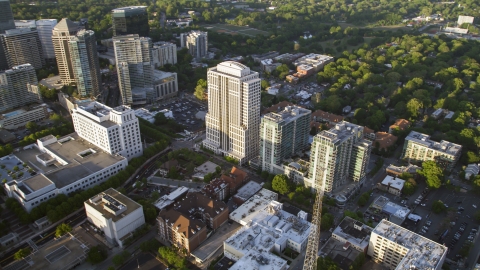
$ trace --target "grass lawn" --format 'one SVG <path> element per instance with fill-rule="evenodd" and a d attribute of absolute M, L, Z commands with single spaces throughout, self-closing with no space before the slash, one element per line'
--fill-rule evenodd
<path fill-rule="evenodd" d="M 244 26 L 240 26 L 225 24 L 207 24 L 202 26 L 208 29 L 220 33 L 235 35 L 239 34 L 253 37 L 259 34 L 267 35 L 269 33 L 268 32 Z"/>

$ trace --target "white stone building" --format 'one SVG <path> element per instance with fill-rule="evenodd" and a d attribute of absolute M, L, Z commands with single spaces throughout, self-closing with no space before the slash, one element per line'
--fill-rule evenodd
<path fill-rule="evenodd" d="M 39 104 L 41 105 L 36 105 L 16 110 L 6 113 L 0 115 L 0 128 L 11 130 L 19 128 L 25 126 L 29 122 L 37 122 L 43 120 L 49 116 L 48 108 L 46 104 Z"/>
<path fill-rule="evenodd" d="M 123 247 L 123 242 L 131 236 L 131 233 L 144 224 L 145 222 L 142 205 L 141 205 L 112 188 L 111 188 L 99 194 L 98 194 L 84 202 L 87 218 L 91 223 L 104 232 L 107 241 L 113 244 L 117 244 L 121 247 Z"/>
<path fill-rule="evenodd" d="M 171 64 L 173 65 L 177 63 L 177 49 L 175 44 L 169 42 L 165 42 L 161 41 L 163 42 L 157 42 L 153 44 L 152 53 L 152 62 L 155 67 L 156 68 L 164 66 L 166 64 Z"/>
<path fill-rule="evenodd" d="M 226 61 L 219 64 L 215 67 L 209 69 L 207 76 L 208 84 L 208 112 L 206 115 L 206 138 L 203 142 L 204 147 L 213 151 L 218 154 L 231 157 L 237 160 L 242 164 L 257 156 L 259 152 L 260 101 L 260 95 L 261 89 L 259 75 L 257 72 L 252 71 L 245 65 L 235 62 Z"/>
<path fill-rule="evenodd" d="M 141 156 L 143 153 L 138 120 L 134 111 L 130 107 L 122 106 L 111 108 L 103 104 L 96 102 L 92 102 L 85 106 L 79 106 L 75 109 L 73 109 L 72 118 L 75 130 L 79 136 L 100 148 L 104 151 L 113 155 L 117 154 L 123 156 L 129 160 L 135 157 Z"/>

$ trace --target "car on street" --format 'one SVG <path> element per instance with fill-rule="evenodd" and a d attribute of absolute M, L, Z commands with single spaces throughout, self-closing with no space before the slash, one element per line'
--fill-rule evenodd
<path fill-rule="evenodd" d="M 473 203 L 472 207 L 476 208 L 478 207 L 474 204 Z"/>
<path fill-rule="evenodd" d="M 420 205 L 424 207 L 427 205 L 423 203 Z"/>

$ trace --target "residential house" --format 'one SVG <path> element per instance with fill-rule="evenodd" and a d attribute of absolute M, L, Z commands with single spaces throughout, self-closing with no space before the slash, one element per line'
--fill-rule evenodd
<path fill-rule="evenodd" d="M 164 163 L 159 167 L 158 172 L 161 176 L 166 177 L 171 168 L 177 168 L 179 164 L 177 160 L 173 159 L 174 160 L 170 160 Z"/>
<path fill-rule="evenodd" d="M 475 176 L 479 174 L 480 169 L 478 164 L 472 163 L 474 164 L 468 164 L 468 165 L 465 170 L 465 179 L 468 180 L 469 180 L 471 176 Z"/>
<path fill-rule="evenodd" d="M 404 131 L 405 130 L 409 128 L 411 124 L 411 122 L 405 119 L 397 119 L 394 124 L 392 124 L 389 128 L 389 129 L 388 133 L 393 134 L 394 130 Z"/>

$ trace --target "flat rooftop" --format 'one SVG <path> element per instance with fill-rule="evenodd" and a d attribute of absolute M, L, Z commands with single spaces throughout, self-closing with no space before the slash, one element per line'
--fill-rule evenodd
<path fill-rule="evenodd" d="M 174 79 L 174 77 L 176 74 L 174 73 L 162 71 L 155 69 L 154 68 L 153 75 L 153 79 L 156 81 L 164 80 L 166 81 L 170 81 Z M 168 80 L 169 79 L 171 80 Z"/>
<path fill-rule="evenodd" d="M 327 241 L 321 248 L 318 255 L 322 257 L 330 257 L 336 263 L 337 263 L 340 269 L 349 269 L 349 267 L 361 252 L 354 248 L 350 247 L 346 250 L 344 249 L 345 243 L 342 242 L 332 237 L 330 237 Z"/>
<path fill-rule="evenodd" d="M 459 154 L 463 146 L 456 144 L 443 140 L 440 142 L 438 142 L 431 140 L 429 135 L 423 134 L 415 131 L 411 131 L 405 140 L 411 141 L 424 146 L 425 147 L 450 155 L 455 155 Z"/>
<path fill-rule="evenodd" d="M 167 195 L 165 195 L 158 199 L 154 204 L 158 209 L 163 209 L 172 204 L 179 198 L 184 195 L 189 191 L 189 188 L 185 187 L 178 187 L 176 190 Z"/>
<path fill-rule="evenodd" d="M 437 269 L 442 257 L 446 256 L 447 248 L 444 246 L 431 240 L 406 229 L 385 219 L 383 219 L 375 228 L 372 232 L 380 236 L 403 246 L 409 250 L 396 268 L 396 270 L 423 269 Z"/>
<path fill-rule="evenodd" d="M 28 269 L 42 270 L 49 269 L 69 269 L 78 263 L 82 262 L 86 259 L 89 248 L 80 238 L 72 237 L 68 234 L 58 239 L 50 242 L 49 242 L 35 253 L 30 256 L 32 265 Z"/>
<path fill-rule="evenodd" d="M 234 196 L 244 200 L 246 201 L 247 200 L 255 194 L 262 189 L 261 185 L 253 181 L 248 181 L 244 186 L 237 190 L 237 192 Z"/>
<path fill-rule="evenodd" d="M 42 174 L 38 174 L 34 176 L 23 181 L 23 184 L 29 188 L 32 192 L 35 191 L 40 190 L 40 189 L 50 185 L 55 184 L 45 176 Z M 24 193 L 29 193 L 24 191 Z"/>
<path fill-rule="evenodd" d="M 337 123 L 334 127 L 327 131 L 328 130 L 321 131 L 318 135 L 317 133 L 316 137 L 324 138 L 328 139 L 332 141 L 332 143 L 336 143 L 344 140 L 350 137 L 351 136 L 356 136 L 356 135 L 359 131 L 363 131 L 363 127 L 361 126 L 344 121 Z"/>
<path fill-rule="evenodd" d="M 287 261 L 273 254 L 266 251 L 261 251 L 251 250 L 230 267 L 229 270 L 244 270 L 248 269 L 265 270 L 276 270 L 280 269 L 287 268 Z"/>
<path fill-rule="evenodd" d="M 267 206 L 270 202 L 278 199 L 278 194 L 272 191 L 263 188 L 247 201 L 236 209 L 236 210 L 230 213 L 229 218 L 234 221 L 243 225 L 247 224 L 248 221 L 254 216 L 256 211 L 259 211 Z"/>
<path fill-rule="evenodd" d="M 44 174 L 53 182 L 54 182 L 57 188 L 61 188 L 87 176 L 97 172 L 107 167 L 115 164 L 124 160 L 124 157 L 117 155 L 111 155 L 82 139 L 75 132 L 61 138 L 56 142 L 45 147 L 47 149 L 57 156 L 68 162 L 68 164 L 56 170 Z M 89 149 L 91 149 L 96 152 L 82 158 L 78 153 Z M 60 143 L 61 140 L 71 137 L 72 139 L 66 142 Z"/>
<path fill-rule="evenodd" d="M 137 209 L 141 207 L 141 205 L 119 192 L 112 188 L 110 188 L 84 202 L 103 215 L 107 219 L 112 219 L 113 222 L 116 222 L 131 213 Z M 119 208 L 125 207 L 125 211 L 121 212 L 121 214 L 116 215 L 111 212 L 106 210 L 106 208 L 111 207 L 118 209 L 117 203 L 124 205 Z"/>
<path fill-rule="evenodd" d="M 191 253 L 191 255 L 197 258 L 202 261 L 206 261 L 219 249 L 223 247 L 223 242 L 226 240 L 241 228 L 241 225 L 236 223 L 228 224 L 230 223 L 225 223 L 219 227 L 213 235 L 212 235 Z"/>
<path fill-rule="evenodd" d="M 263 118 L 264 120 L 268 120 L 273 122 L 276 123 L 284 123 L 282 122 L 288 123 L 302 116 L 311 114 L 311 111 L 298 106 L 286 106 L 282 111 L 278 112 L 273 112 L 266 114 Z"/>
<path fill-rule="evenodd" d="M 333 233 L 349 242 L 353 245 L 360 247 L 363 249 L 367 248 L 373 228 L 370 227 L 360 222 L 349 217 L 345 217 L 339 225 L 334 229 Z"/>
<path fill-rule="evenodd" d="M 400 190 L 402 190 L 405 183 L 405 180 L 403 180 L 399 178 L 398 179 L 388 175 L 382 180 L 381 184 L 387 186 Z"/>

